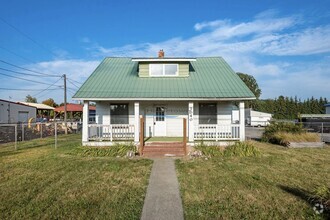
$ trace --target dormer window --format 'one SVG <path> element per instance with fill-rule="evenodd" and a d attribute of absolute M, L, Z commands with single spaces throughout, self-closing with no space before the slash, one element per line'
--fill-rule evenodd
<path fill-rule="evenodd" d="M 150 76 L 158 77 L 167 76 L 178 76 L 178 64 L 170 64 L 166 63 L 162 64 L 157 63 L 159 64 L 149 64 L 149 70 Z"/>

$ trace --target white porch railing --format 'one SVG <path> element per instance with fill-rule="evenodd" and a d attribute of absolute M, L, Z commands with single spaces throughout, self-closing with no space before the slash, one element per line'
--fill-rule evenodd
<path fill-rule="evenodd" d="M 239 128 L 240 126 L 236 124 L 226 125 L 218 125 L 202 124 L 194 127 L 194 140 L 216 140 L 214 141 L 223 140 L 238 140 L 240 139 Z"/>
<path fill-rule="evenodd" d="M 88 127 L 88 140 L 91 141 L 104 141 L 125 140 L 134 140 L 134 125 L 128 124 L 114 124 L 110 125 L 96 124 L 89 124 Z"/>

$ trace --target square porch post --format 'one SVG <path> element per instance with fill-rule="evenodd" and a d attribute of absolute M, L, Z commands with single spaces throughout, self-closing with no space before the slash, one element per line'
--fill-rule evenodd
<path fill-rule="evenodd" d="M 88 140 L 88 131 L 89 115 L 89 101 L 84 101 L 83 110 L 83 120 L 82 137 L 82 142 L 87 142 Z"/>
<path fill-rule="evenodd" d="M 240 102 L 239 105 L 239 125 L 240 125 L 239 129 L 240 141 L 245 141 L 245 115 L 244 102 Z"/>
<path fill-rule="evenodd" d="M 194 140 L 194 104 L 193 102 L 189 102 L 188 107 L 188 138 L 189 142 L 193 142 Z"/>
<path fill-rule="evenodd" d="M 134 142 L 137 144 L 139 141 L 139 132 L 140 126 L 139 122 L 140 124 L 139 115 L 139 102 L 135 102 L 134 105 Z"/>

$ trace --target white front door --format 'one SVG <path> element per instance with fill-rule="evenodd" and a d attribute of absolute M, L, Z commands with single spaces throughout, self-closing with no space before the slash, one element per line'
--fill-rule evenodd
<path fill-rule="evenodd" d="M 166 136 L 166 126 L 165 107 L 163 106 L 157 106 L 155 107 L 154 124 L 154 136 Z"/>

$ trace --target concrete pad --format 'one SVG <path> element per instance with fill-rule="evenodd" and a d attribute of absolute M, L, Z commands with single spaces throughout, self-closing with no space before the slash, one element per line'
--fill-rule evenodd
<path fill-rule="evenodd" d="M 182 201 L 180 196 L 179 185 L 175 171 L 174 158 L 155 158 L 154 163 L 152 169 L 146 196 L 144 203 L 141 220 L 160 220 L 164 219 L 179 220 L 183 220 L 183 214 Z"/>

